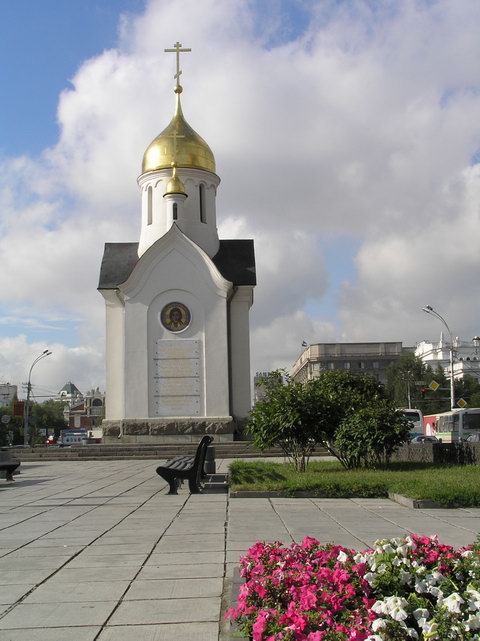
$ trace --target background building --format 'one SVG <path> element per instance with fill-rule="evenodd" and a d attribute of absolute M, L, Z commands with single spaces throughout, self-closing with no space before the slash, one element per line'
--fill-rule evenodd
<path fill-rule="evenodd" d="M 294 380 L 305 381 L 318 377 L 322 371 L 335 370 L 342 370 L 374 376 L 382 383 L 386 383 L 386 370 L 389 365 L 397 361 L 403 351 L 411 351 L 412 348 L 403 348 L 401 342 L 365 342 L 363 343 L 320 343 L 308 345 L 295 362 L 291 370 L 291 374 Z"/>
<path fill-rule="evenodd" d="M 13 401 L 17 399 L 17 386 L 9 383 L 0 383 L 0 407 L 8 405 Z"/>
<path fill-rule="evenodd" d="M 454 362 L 453 366 L 455 379 L 462 379 L 465 375 L 469 375 L 480 381 L 480 337 L 476 336 L 469 341 L 463 341 L 456 337 L 453 338 L 453 342 Z M 440 367 L 443 368 L 445 375 L 449 380 L 451 376 L 450 369 L 450 340 L 445 340 L 443 331 L 438 342 L 423 340 L 416 345 L 415 354 L 424 364 L 430 366 L 434 371 Z"/>

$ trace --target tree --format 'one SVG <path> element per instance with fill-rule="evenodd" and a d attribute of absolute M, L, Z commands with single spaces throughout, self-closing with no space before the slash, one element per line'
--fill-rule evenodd
<path fill-rule="evenodd" d="M 61 429 L 65 428 L 64 409 L 64 402 L 51 399 L 40 404 L 34 403 L 31 409 L 31 420 L 34 432 L 34 439 L 37 443 L 46 441 L 40 431 L 44 429 L 45 433 L 53 431 L 57 439 Z"/>
<path fill-rule="evenodd" d="M 13 416 L 13 401 L 7 405 L 0 406 L 0 416 L 10 416 L 10 421 L 7 423 L 0 423 L 0 446 L 4 446 L 22 444 L 23 442 L 23 419 Z M 11 440 L 9 433 L 11 433 L 12 437 Z"/>
<path fill-rule="evenodd" d="M 292 463 L 296 471 L 305 471 L 310 456 L 319 438 L 319 434 L 326 429 L 333 409 L 328 400 L 319 393 L 318 381 L 309 381 L 305 384 L 294 381 L 283 372 L 275 372 L 263 381 L 265 395 L 257 402 L 250 414 L 246 430 L 253 438 L 253 444 L 261 450 L 278 444 Z"/>
<path fill-rule="evenodd" d="M 409 407 L 420 409 L 423 414 L 431 414 L 450 410 L 450 403 L 447 392 L 449 383 L 441 366 L 434 370 L 411 352 L 403 352 L 397 362 L 391 364 L 387 369 L 387 383 L 386 388 L 388 396 L 398 408 L 405 408 Z M 435 392 L 429 388 L 430 383 L 435 380 L 439 385 L 439 389 Z M 426 392 L 422 393 L 425 388 Z"/>
<path fill-rule="evenodd" d="M 390 401 L 379 399 L 376 403 L 368 405 L 351 414 L 347 415 L 341 423 L 335 434 L 335 447 L 342 464 L 349 469 L 363 467 L 369 468 L 386 467 L 397 447 L 408 440 L 410 436 L 410 426 L 408 422 L 394 406 Z"/>
<path fill-rule="evenodd" d="M 262 449 L 274 445 L 279 445 L 298 471 L 305 471 L 310 456 L 316 444 L 323 444 L 346 468 L 383 464 L 389 461 L 393 450 L 408 439 L 408 424 L 399 417 L 392 402 L 387 399 L 384 387 L 374 377 L 351 374 L 345 370 L 323 372 L 320 377 L 301 384 L 287 377 L 271 376 L 265 383 L 265 397 L 252 409 L 246 431 L 252 435 L 254 445 Z"/>

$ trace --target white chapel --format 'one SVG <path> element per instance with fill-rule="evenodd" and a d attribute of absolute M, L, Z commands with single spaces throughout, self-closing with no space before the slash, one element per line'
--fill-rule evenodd
<path fill-rule="evenodd" d="M 105 244 L 98 288 L 106 303 L 106 417 L 103 426 L 104 442 L 152 443 L 198 439 L 201 434 L 209 433 L 218 441 L 231 439 L 251 408 L 249 329 L 249 315 L 256 279 L 253 240 L 219 240 L 216 221 L 216 196 L 220 181 L 213 154 L 208 145 L 187 123 L 182 112 L 179 55 L 188 50 L 177 42 L 171 50 L 176 53 L 175 113 L 171 121 L 146 149 L 138 182 L 141 193 L 141 229 L 139 242 Z"/>

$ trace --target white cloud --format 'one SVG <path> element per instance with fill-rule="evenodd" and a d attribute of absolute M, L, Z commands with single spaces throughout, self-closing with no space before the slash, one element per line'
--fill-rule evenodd
<path fill-rule="evenodd" d="M 20 334 L 14 338 L 0 338 L 0 380 L 9 382 L 18 386 L 18 392 L 20 397 L 24 396 L 29 371 L 33 362 L 47 347 L 53 354 L 38 361 L 31 371 L 31 384 L 35 396 L 42 397 L 56 394 L 66 382 L 73 381 L 81 391 L 85 392 L 98 385 L 98 381 L 102 379 L 104 366 L 102 353 L 92 346 L 67 347 L 60 343 L 51 343 L 47 346 L 42 342 L 28 342 L 25 335 Z"/>
<path fill-rule="evenodd" d="M 174 56 L 162 53 L 177 39 L 194 50 L 183 57 L 184 112 L 191 125 L 208 141 L 216 156 L 220 177 L 217 211 L 223 237 L 255 237 L 259 283 L 252 312 L 254 369 L 265 369 L 294 359 L 306 334 L 313 340 L 420 340 L 441 331 L 418 309 L 429 302 L 450 318 L 453 331 L 464 339 L 479 333 L 476 278 L 480 265 L 478 249 L 480 194 L 478 168 L 468 166 L 480 145 L 480 40 L 478 36 L 480 5 L 474 0 L 384 3 L 312 1 L 301 6 L 310 19 L 305 32 L 295 37 L 280 3 L 270 3 L 270 15 L 255 16 L 256 4 L 237 0 L 150 0 L 143 15 L 122 18 L 118 47 L 82 63 L 72 81 L 72 89 L 59 96 L 60 140 L 38 158 L 3 158 L 0 176 L 2 303 L 24 308 L 27 318 L 39 318 L 47 312 L 75 321 L 83 344 L 98 353 L 103 326 L 103 302 L 95 290 L 103 243 L 139 239 L 140 199 L 136 183 L 144 149 L 172 117 Z M 360 249 L 354 263 L 356 267 L 339 292 L 338 326 L 306 315 L 307 302 L 314 301 L 319 310 L 338 264 L 321 256 L 320 239 L 343 237 L 355 238 Z M 82 356 L 84 365 L 70 376 L 77 384 L 88 362 L 100 380 L 104 374 L 94 357 Z M 3 377 L 20 377 L 13 351 L 10 362 L 3 360 Z M 80 356 L 70 348 L 64 348 L 62 362 L 78 365 Z M 32 352 L 25 351 L 21 369 L 25 373 L 36 344 Z"/>

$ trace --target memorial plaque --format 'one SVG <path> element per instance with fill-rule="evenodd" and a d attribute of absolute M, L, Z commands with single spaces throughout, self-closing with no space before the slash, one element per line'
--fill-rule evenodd
<path fill-rule="evenodd" d="M 198 416 L 200 413 L 200 398 L 197 396 L 164 396 L 156 398 L 155 403 L 156 411 L 158 416 Z"/>
<path fill-rule="evenodd" d="M 198 378 L 191 377 L 185 378 L 178 377 L 176 378 L 160 378 L 156 380 L 155 390 L 155 394 L 161 396 L 192 396 L 190 395 L 198 396 L 200 393 L 200 383 Z"/>
<path fill-rule="evenodd" d="M 177 359 L 200 358 L 200 340 L 190 339 L 183 339 L 173 340 L 161 339 L 157 341 L 155 353 L 155 358 L 164 359 Z"/>
<path fill-rule="evenodd" d="M 155 378 L 195 377 L 199 377 L 200 371 L 200 363 L 199 359 L 159 359 L 155 361 Z"/>
<path fill-rule="evenodd" d="M 154 399 L 155 415 L 160 416 L 200 416 L 201 408 L 201 341 L 196 339 L 158 339 L 156 345 L 154 356 L 153 380 L 154 386 Z"/>

